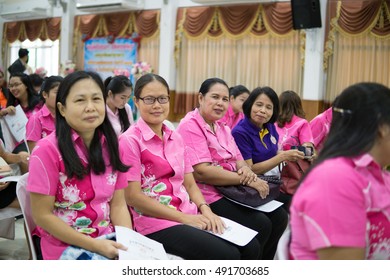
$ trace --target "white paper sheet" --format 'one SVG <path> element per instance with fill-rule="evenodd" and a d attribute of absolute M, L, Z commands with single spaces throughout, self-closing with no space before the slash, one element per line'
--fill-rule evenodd
<path fill-rule="evenodd" d="M 253 230 L 227 218 L 221 217 L 227 227 L 225 230 L 223 234 L 216 234 L 212 232 L 208 231 L 210 233 L 221 238 L 231 242 L 240 246 L 244 246 L 250 242 L 258 233 L 258 232 Z"/>
<path fill-rule="evenodd" d="M 278 208 L 279 207 L 283 205 L 283 203 L 275 200 L 273 200 L 263 205 L 257 207 L 253 207 L 245 204 L 243 204 L 234 200 L 230 199 L 226 197 L 224 198 L 228 199 L 233 202 L 249 208 L 263 212 L 271 212 Z"/>
<path fill-rule="evenodd" d="M 127 247 L 128 249 L 127 251 L 119 250 L 119 260 L 168 260 L 168 257 L 162 244 L 151 239 L 147 237 L 128 228 L 120 226 L 115 226 L 116 236 L 117 241 Z"/>
<path fill-rule="evenodd" d="M 8 127 L 8 128 L 17 142 L 20 142 L 24 140 L 26 131 L 26 125 L 28 120 L 23 110 L 19 104 L 15 108 L 16 110 L 14 115 L 12 115 L 8 114 L 3 117 Z"/>

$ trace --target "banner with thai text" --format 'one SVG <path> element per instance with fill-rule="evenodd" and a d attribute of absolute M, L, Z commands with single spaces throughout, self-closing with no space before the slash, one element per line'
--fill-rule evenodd
<path fill-rule="evenodd" d="M 137 55 L 137 44 L 130 38 L 116 38 L 111 44 L 106 36 L 103 38 L 92 38 L 85 41 L 84 54 L 84 69 L 98 72 L 102 77 L 103 79 L 114 75 L 115 70 L 127 70 L 129 75 L 133 64 L 136 63 Z"/>

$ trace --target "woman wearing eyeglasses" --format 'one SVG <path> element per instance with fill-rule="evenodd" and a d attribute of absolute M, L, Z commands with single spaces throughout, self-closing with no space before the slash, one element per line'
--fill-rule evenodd
<path fill-rule="evenodd" d="M 134 91 L 136 105 L 140 114 L 140 119 L 119 137 L 119 142 L 122 162 L 131 166 L 131 171 L 127 172 L 128 186 L 125 192 L 126 200 L 131 209 L 135 229 L 142 234 L 163 244 L 166 252 L 187 259 L 257 259 L 260 250 L 260 246 L 255 238 L 242 248 L 201 230 L 208 230 L 218 233 L 222 233 L 225 227 L 221 218 L 213 213 L 194 180 L 192 167 L 186 154 L 183 140 L 179 134 L 171 129 L 163 123 L 169 112 L 169 86 L 163 78 L 154 74 L 146 74 L 137 81 Z"/>
<path fill-rule="evenodd" d="M 15 73 L 10 76 L 8 87 L 10 92 L 7 102 L 7 107 L 0 111 L 0 118 L 8 114 L 10 115 L 14 115 L 16 111 L 15 106 L 20 105 L 28 119 L 42 108 L 43 103 L 40 97 L 36 93 L 33 87 L 30 79 L 28 75 L 23 73 Z M 14 144 L 15 146 L 11 152 L 17 154 L 20 152 L 29 152 L 27 147 L 26 142 L 22 141 Z M 27 165 L 21 169 L 22 174 L 23 173 L 27 172 Z M 4 139 L 6 136 L 4 134 Z"/>

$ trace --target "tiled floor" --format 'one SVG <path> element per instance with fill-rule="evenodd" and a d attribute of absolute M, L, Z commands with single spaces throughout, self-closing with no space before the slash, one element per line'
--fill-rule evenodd
<path fill-rule="evenodd" d="M 24 219 L 18 219 L 15 224 L 15 239 L 11 240 L 0 238 L 0 260 L 29 260 L 29 252 L 25 234 L 24 229 Z"/>

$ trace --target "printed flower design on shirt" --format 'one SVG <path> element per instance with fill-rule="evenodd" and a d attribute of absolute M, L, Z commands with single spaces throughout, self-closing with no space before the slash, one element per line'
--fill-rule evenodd
<path fill-rule="evenodd" d="M 74 218 L 75 220 L 77 216 L 77 212 L 72 210 L 67 210 L 59 208 L 58 207 L 55 211 L 56 216 L 57 216 L 66 223 L 69 224 L 73 224 Z"/>
<path fill-rule="evenodd" d="M 385 237 L 385 230 L 383 226 L 382 222 L 377 223 L 379 224 L 367 223 L 368 227 L 368 229 L 370 232 L 370 250 L 371 256 L 369 256 L 369 259 L 379 260 L 388 259 L 390 258 L 390 239 Z"/>
<path fill-rule="evenodd" d="M 167 195 L 161 195 L 159 194 L 168 189 L 165 183 L 157 181 L 155 177 L 155 175 L 145 175 L 145 172 L 146 168 L 144 164 L 141 164 L 141 170 L 142 184 L 141 186 L 143 193 L 149 197 L 156 199 L 158 202 L 169 207 L 176 209 L 177 208 L 172 205 L 170 205 L 171 200 L 172 202 L 172 197 Z M 138 214 L 142 215 L 142 214 L 138 209 L 134 209 Z"/>
<path fill-rule="evenodd" d="M 62 192 L 63 198 L 65 201 L 58 204 L 58 202 L 56 206 L 62 208 L 67 208 L 77 210 L 84 210 L 86 207 L 85 203 L 80 199 L 80 191 L 77 187 L 76 185 L 69 184 L 68 186 L 66 183 L 67 177 L 64 173 L 60 172 L 60 180 L 62 188 Z"/>
<path fill-rule="evenodd" d="M 89 227 L 92 223 L 91 219 L 88 218 L 84 216 L 76 219 L 74 226 L 75 229 L 79 232 L 86 234 L 91 234 L 95 232 L 96 230 L 95 228 L 91 228 Z"/>
<path fill-rule="evenodd" d="M 103 213 L 103 219 L 105 220 L 100 221 L 98 224 L 99 227 L 107 227 L 109 224 L 110 217 L 109 216 L 109 207 L 106 206 L 108 206 L 107 203 L 102 203 L 101 202 L 100 207 Z"/>
<path fill-rule="evenodd" d="M 112 173 L 108 174 L 106 178 L 107 180 L 107 184 L 113 186 L 116 184 L 117 178 L 117 174 L 115 173 Z"/>

